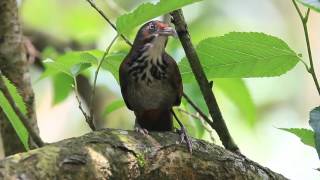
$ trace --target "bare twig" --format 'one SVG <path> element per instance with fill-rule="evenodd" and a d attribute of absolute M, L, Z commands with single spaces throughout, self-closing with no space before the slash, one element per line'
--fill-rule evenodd
<path fill-rule="evenodd" d="M 85 0 L 102 16 L 105 19 L 113 29 L 117 31 L 126 43 L 132 46 L 132 44 L 129 39 L 124 36 L 123 34 L 119 33 L 116 27 L 111 21 L 104 13 L 104 12 L 97 7 L 92 0 Z"/>
<path fill-rule="evenodd" d="M 6 98 L 10 104 L 14 111 L 21 121 L 29 133 L 31 138 L 35 144 L 39 147 L 41 147 L 45 144 L 44 143 L 37 133 L 34 130 L 32 126 L 27 118 L 20 110 L 17 106 L 7 87 L 6 86 L 2 76 L 2 72 L 0 70 L 0 90 Z"/>
<path fill-rule="evenodd" d="M 91 129 L 91 130 L 95 131 L 96 129 L 94 124 L 93 121 L 90 120 L 90 116 L 86 113 L 82 105 L 81 99 L 79 97 L 78 86 L 76 77 L 73 77 L 74 83 L 74 89 L 76 98 L 78 102 L 78 106 L 80 110 L 84 116 L 87 123 Z"/>
<path fill-rule="evenodd" d="M 212 127 L 211 129 L 207 127 L 206 123 L 207 125 L 208 123 L 202 118 L 203 117 L 198 114 L 200 113 L 195 114 L 191 113 L 190 112 L 185 110 L 181 108 L 176 108 L 178 111 L 183 113 L 195 119 L 197 119 L 201 121 L 202 126 L 209 134 L 212 141 L 213 143 L 215 140 L 212 134 L 213 134 Z"/>
<path fill-rule="evenodd" d="M 214 126 L 214 124 L 202 110 L 192 101 L 190 97 L 187 96 L 187 94 L 183 93 L 183 96 L 186 100 L 199 114 L 209 125 L 210 123 L 210 126 Z"/>
<path fill-rule="evenodd" d="M 173 24 L 175 25 L 179 38 L 184 49 L 192 70 L 200 87 L 202 94 L 203 95 L 214 123 L 215 124 L 211 123 L 219 136 L 225 148 L 232 151 L 238 151 L 239 149 L 233 140 L 228 130 L 218 105 L 215 97 L 213 93 L 205 73 L 200 63 L 199 58 L 191 42 L 189 33 L 188 32 L 186 23 L 183 16 L 182 9 L 171 12 L 171 14 L 173 17 Z"/>
<path fill-rule="evenodd" d="M 308 56 L 309 58 L 310 66 L 307 70 L 312 76 L 314 82 L 317 89 L 319 96 L 320 94 L 320 87 L 319 83 L 317 79 L 316 73 L 315 73 L 313 60 L 312 53 L 309 36 L 308 32 L 308 28 L 307 24 L 309 17 L 310 12 L 310 8 L 308 8 L 308 9 L 305 16 L 303 16 L 303 15 L 295 0 L 292 0 L 294 6 L 299 15 L 301 21 L 303 26 L 305 38 L 307 46 Z"/>
<path fill-rule="evenodd" d="M 99 71 L 105 59 L 105 58 L 108 54 L 112 46 L 116 40 L 119 36 L 119 34 L 117 34 L 110 43 L 106 49 L 101 59 L 95 72 L 94 80 L 92 90 L 90 102 L 89 107 L 90 110 L 89 121 L 93 122 L 94 120 L 94 101 L 95 97 L 96 83 Z"/>

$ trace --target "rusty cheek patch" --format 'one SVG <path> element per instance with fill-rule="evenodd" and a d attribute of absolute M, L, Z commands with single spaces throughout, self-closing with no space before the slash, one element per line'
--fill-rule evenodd
<path fill-rule="evenodd" d="M 156 24 L 158 29 L 162 29 L 160 30 L 167 28 L 168 26 L 168 24 L 160 22 L 157 22 Z"/>

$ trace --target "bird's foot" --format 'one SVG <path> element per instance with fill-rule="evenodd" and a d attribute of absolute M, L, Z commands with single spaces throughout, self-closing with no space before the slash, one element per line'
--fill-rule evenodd
<path fill-rule="evenodd" d="M 192 153 L 192 141 L 189 137 L 187 133 L 187 131 L 184 126 L 181 126 L 181 129 L 177 129 L 177 132 L 180 136 L 180 143 L 181 143 L 185 142 L 187 146 L 188 150 L 190 153 L 191 155 Z"/>
<path fill-rule="evenodd" d="M 142 135 L 147 136 L 149 132 L 147 131 L 149 130 L 139 127 L 135 127 L 135 131 L 142 134 Z"/>

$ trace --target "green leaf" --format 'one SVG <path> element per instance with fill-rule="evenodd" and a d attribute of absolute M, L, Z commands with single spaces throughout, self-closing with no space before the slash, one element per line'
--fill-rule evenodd
<path fill-rule="evenodd" d="M 112 73 L 112 74 L 119 83 L 119 70 L 120 64 L 121 64 L 123 59 L 125 58 L 126 54 L 127 53 L 121 52 L 117 53 L 114 53 L 107 56 L 104 61 L 101 67 L 105 70 L 106 70 Z"/>
<path fill-rule="evenodd" d="M 15 86 L 14 86 L 12 82 L 4 76 L 3 77 L 5 84 L 9 91 L 11 96 L 12 96 L 13 99 L 20 111 L 25 115 L 27 115 L 27 108 L 24 101 L 22 97 Z"/>
<path fill-rule="evenodd" d="M 28 142 L 29 138 L 29 134 L 28 132 L 19 118 L 15 113 L 15 112 L 8 101 L 5 97 L 3 93 L 0 90 L 0 106 L 3 111 L 15 130 L 19 138 L 24 146 L 26 150 L 29 150 L 29 144 Z M 16 88 L 8 79 L 3 76 L 2 76 L 5 82 L 5 84 L 9 90 L 10 93 L 16 103 L 17 107 L 21 110 L 23 114 L 26 114 L 27 110 L 22 98 L 18 92 Z"/>
<path fill-rule="evenodd" d="M 310 125 L 313 129 L 315 133 L 314 138 L 315 136 L 315 142 L 314 140 L 316 147 L 316 149 L 319 157 L 320 159 L 320 106 L 315 108 L 310 112 L 310 118 L 309 123 Z"/>
<path fill-rule="evenodd" d="M 140 6 L 130 13 L 125 14 L 117 18 L 116 25 L 118 29 L 121 33 L 126 35 L 137 26 L 147 21 L 162 15 L 181 8 L 182 7 L 202 0 L 159 0 L 161 1 L 155 4 L 150 3 L 146 3 L 140 5 Z"/>
<path fill-rule="evenodd" d="M 105 117 L 109 114 L 118 109 L 125 106 L 125 101 L 124 103 L 123 99 L 119 99 L 121 100 L 116 100 L 107 105 L 103 113 L 103 117 Z"/>
<path fill-rule="evenodd" d="M 206 39 L 200 42 L 196 49 L 203 67 L 209 79 L 216 78 L 236 78 L 259 77 L 263 77 L 278 76 L 285 73 L 294 67 L 298 63 L 299 58 L 295 52 L 289 48 L 285 42 L 278 38 L 261 33 L 249 32 L 251 33 L 243 32 L 233 32 L 220 37 L 214 37 Z M 179 66 L 184 82 L 189 82 L 193 80 L 194 76 L 189 65 L 185 57 L 179 64 Z"/>
<path fill-rule="evenodd" d="M 246 85 L 242 79 L 237 79 L 229 78 L 227 79 L 214 79 L 214 87 L 221 89 L 221 90 L 235 105 L 236 106 L 247 121 L 245 122 L 251 127 L 255 125 L 256 119 L 256 108 L 249 91 Z"/>
<path fill-rule="evenodd" d="M 313 147 L 315 147 L 314 138 L 314 132 L 312 130 L 300 128 L 278 128 L 278 129 L 289 132 L 295 135 L 300 138 L 301 142 L 305 144 L 306 145 Z"/>
<path fill-rule="evenodd" d="M 73 78 L 69 77 L 71 76 L 66 75 L 63 73 L 59 73 L 53 77 L 53 105 L 55 105 L 65 100 L 72 91 Z"/>
<path fill-rule="evenodd" d="M 314 10 L 318 12 L 320 12 L 320 1 L 318 0 L 295 0 L 297 1 L 305 6 Z"/>
<path fill-rule="evenodd" d="M 94 55 L 90 54 L 90 51 L 81 51 L 77 52 L 73 51 L 75 52 L 69 52 L 65 54 L 58 57 L 55 61 L 51 59 L 47 59 L 43 61 L 46 68 L 46 69 L 42 75 L 41 75 L 40 79 L 50 76 L 52 76 L 62 72 L 72 77 L 80 73 L 92 65 L 99 63 L 97 59 Z"/>
<path fill-rule="evenodd" d="M 74 77 L 78 75 L 83 71 L 92 66 L 91 65 L 90 63 L 79 63 L 81 64 L 77 64 L 71 67 L 70 71 L 71 73 Z"/>

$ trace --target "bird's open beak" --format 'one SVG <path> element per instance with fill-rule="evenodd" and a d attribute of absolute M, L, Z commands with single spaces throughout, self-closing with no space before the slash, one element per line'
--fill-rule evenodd
<path fill-rule="evenodd" d="M 159 30 L 158 29 L 158 34 L 161 35 L 166 36 L 170 36 L 177 37 L 177 33 L 173 27 L 167 26 L 168 27 L 164 27 Z"/>

